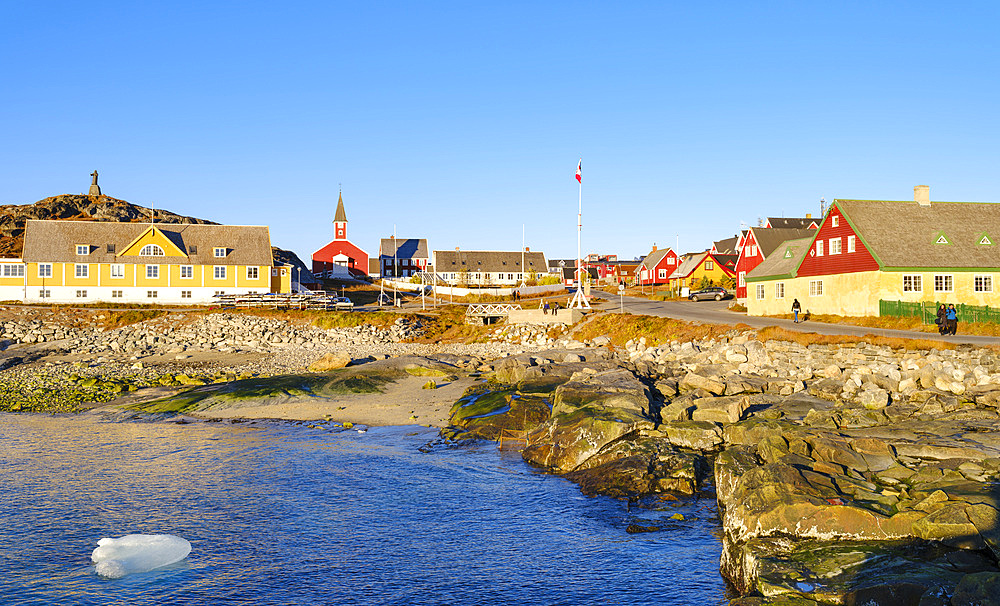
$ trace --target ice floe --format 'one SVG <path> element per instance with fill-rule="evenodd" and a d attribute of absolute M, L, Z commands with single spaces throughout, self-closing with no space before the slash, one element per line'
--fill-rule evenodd
<path fill-rule="evenodd" d="M 190 542 L 180 537 L 166 534 L 149 535 L 139 534 L 132 534 L 117 538 L 103 538 L 98 541 L 98 547 L 93 551 L 91 558 L 96 564 L 96 573 L 107 578 L 120 578 L 133 573 L 145 572 L 177 562 L 185 558 L 192 551 Z"/>

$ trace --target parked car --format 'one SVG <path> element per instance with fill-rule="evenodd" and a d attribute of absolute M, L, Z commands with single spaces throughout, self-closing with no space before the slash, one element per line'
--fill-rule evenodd
<path fill-rule="evenodd" d="M 350 299 L 346 297 L 336 297 L 334 300 L 335 309 L 340 310 L 352 310 L 354 305 Z"/>
<path fill-rule="evenodd" d="M 712 287 L 695 291 L 690 293 L 688 297 L 692 301 L 697 301 L 711 299 L 718 301 L 732 296 L 723 287 Z"/>

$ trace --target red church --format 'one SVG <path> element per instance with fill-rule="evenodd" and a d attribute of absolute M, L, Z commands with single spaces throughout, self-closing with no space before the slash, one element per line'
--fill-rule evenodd
<path fill-rule="evenodd" d="M 312 254 L 312 273 L 318 277 L 325 278 L 355 278 L 362 279 L 366 278 L 369 265 L 369 255 L 347 239 L 347 219 L 341 192 L 334 219 L 334 240 Z"/>

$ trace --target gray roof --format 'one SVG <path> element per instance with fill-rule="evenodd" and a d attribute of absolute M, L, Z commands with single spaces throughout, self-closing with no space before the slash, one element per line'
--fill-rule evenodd
<path fill-rule="evenodd" d="M 777 228 L 764 228 L 756 227 L 751 229 L 754 238 L 757 243 L 759 251 L 765 258 L 771 254 L 780 244 L 788 240 L 814 236 L 818 231 L 813 229 Z"/>
<path fill-rule="evenodd" d="M 768 217 L 767 221 L 771 228 L 790 228 L 805 229 L 814 223 L 818 225 L 822 222 L 821 218 L 804 217 L 800 218 L 778 217 Z"/>
<path fill-rule="evenodd" d="M 922 268 L 1000 268 L 1000 203 L 931 202 L 929 206 L 922 206 L 912 201 L 836 200 L 834 204 L 842 211 L 864 244 L 876 257 L 883 268 L 903 267 Z M 935 244 L 942 235 L 948 244 Z M 979 244 L 985 235 L 992 244 Z"/>
<path fill-rule="evenodd" d="M 652 269 L 672 250 L 669 248 L 659 249 L 650 252 L 641 262 L 638 267 L 640 268 Z"/>
<path fill-rule="evenodd" d="M 525 268 L 522 272 L 521 267 L 522 251 L 460 251 L 434 251 L 434 272 L 459 272 L 465 270 L 472 272 L 516 272 L 528 273 L 532 272 L 545 273 L 548 269 L 544 255 L 540 252 L 524 252 Z"/>
<path fill-rule="evenodd" d="M 729 238 L 714 242 L 713 245 L 716 251 L 720 254 L 734 254 L 736 251 L 736 246 L 738 239 L 736 236 Z"/>
<path fill-rule="evenodd" d="M 380 242 L 380 258 L 388 258 L 407 259 L 415 258 L 418 259 L 428 259 L 428 248 L 426 239 L 383 238 Z"/>
<path fill-rule="evenodd" d="M 169 260 L 170 257 L 117 256 L 128 245 L 150 227 L 150 223 L 130 223 L 52 220 L 27 220 L 22 258 L 27 262 L 145 263 L 159 259 Z M 268 227 L 194 224 L 153 224 L 186 255 L 185 263 L 205 265 L 248 265 L 271 266 L 273 262 Z M 90 255 L 81 256 L 76 255 L 76 245 L 90 245 Z M 217 247 L 225 247 L 228 254 L 224 257 L 215 258 L 213 249 Z M 109 245 L 113 246 L 113 252 L 108 252 Z"/>
<path fill-rule="evenodd" d="M 745 279 L 749 281 L 762 280 L 770 278 L 794 277 L 800 263 L 809 249 L 813 238 L 809 236 L 785 241 L 777 245 L 772 252 L 756 267 L 745 275 Z"/>
<path fill-rule="evenodd" d="M 679 264 L 677 268 L 669 277 L 671 279 L 675 279 L 684 278 L 694 271 L 701 262 L 709 253 L 707 252 L 695 253 L 689 253 L 685 256 L 686 258 Z"/>

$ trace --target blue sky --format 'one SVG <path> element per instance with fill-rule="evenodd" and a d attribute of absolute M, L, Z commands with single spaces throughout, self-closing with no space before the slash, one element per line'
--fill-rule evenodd
<path fill-rule="evenodd" d="M 583 157 L 584 250 L 630 258 L 679 241 L 681 251 L 702 250 L 760 217 L 818 215 L 820 198 L 912 199 L 913 185 L 930 184 L 932 200 L 997 201 L 998 144 L 996 25 L 1000 11 L 997 3 L 389 2 L 52 2 L 9 0 L 2 7 L 0 114 L 0 203 L 29 203 L 53 194 L 86 192 L 91 170 L 100 170 L 102 190 L 113 197 L 225 223 L 270 225 L 274 245 L 294 250 L 304 259 L 331 239 L 338 184 L 342 183 L 351 239 L 374 255 L 381 236 L 426 237 L 434 249 L 518 249 L 525 224 L 528 245 L 554 258 L 576 255 L 577 161 Z"/>

